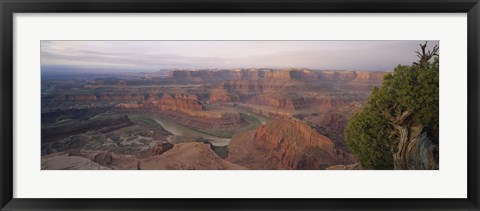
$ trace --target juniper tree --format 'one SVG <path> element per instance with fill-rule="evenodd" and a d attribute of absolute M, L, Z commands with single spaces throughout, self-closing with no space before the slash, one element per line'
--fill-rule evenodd
<path fill-rule="evenodd" d="M 381 88 L 373 88 L 366 105 L 350 119 L 345 130 L 345 141 L 365 169 L 438 169 L 439 109 L 439 63 L 438 46 L 426 52 L 427 43 L 420 44 L 421 50 L 416 52 L 419 59 L 410 66 L 398 65 L 393 72 L 385 75 Z"/>

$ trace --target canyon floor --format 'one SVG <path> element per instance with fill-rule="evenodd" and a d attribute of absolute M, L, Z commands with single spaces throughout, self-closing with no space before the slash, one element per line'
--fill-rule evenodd
<path fill-rule="evenodd" d="M 219 69 L 197 70 L 171 70 L 152 73 L 122 74 L 112 74 L 42 75 L 42 89 L 41 170 L 48 170 L 209 170 L 255 170 L 362 169 L 343 141 L 343 131 L 350 116 L 364 105 L 372 87 L 381 85 L 384 72 L 314 70 L 294 68 L 290 69 Z"/>

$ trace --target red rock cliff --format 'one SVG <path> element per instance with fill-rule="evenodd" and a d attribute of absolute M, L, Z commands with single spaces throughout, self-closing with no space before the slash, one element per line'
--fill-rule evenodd
<path fill-rule="evenodd" d="M 354 156 L 336 148 L 335 144 L 328 138 L 318 133 L 312 128 L 304 122 L 291 118 L 280 118 L 262 126 L 254 132 L 246 133 L 234 136 L 229 146 L 229 153 L 227 160 L 251 169 L 324 169 L 330 166 L 339 165 L 351 164 L 355 162 Z"/>
<path fill-rule="evenodd" d="M 153 105 L 153 106 L 162 111 L 170 110 L 189 111 L 200 111 L 204 110 L 204 108 L 200 102 L 199 103 L 198 98 L 196 95 L 184 94 L 164 94 L 161 98 L 157 100 L 153 100 L 148 102 L 149 106 Z"/>

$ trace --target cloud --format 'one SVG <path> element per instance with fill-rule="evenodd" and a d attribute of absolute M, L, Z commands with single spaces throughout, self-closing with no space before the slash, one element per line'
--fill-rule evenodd
<path fill-rule="evenodd" d="M 272 67 L 302 67 L 316 69 L 345 69 L 378 71 L 379 70 L 391 70 L 399 64 L 409 65 L 416 59 L 415 50 L 419 49 L 418 44 L 425 41 L 41 41 L 41 57 L 42 71 L 48 67 L 64 68 L 78 71 L 82 70 L 86 72 L 101 69 L 122 69 L 126 71 L 156 71 L 160 69 L 181 68 L 235 68 L 240 67 L 249 68 Z M 430 41 L 429 47 L 435 46 L 439 41 Z"/>

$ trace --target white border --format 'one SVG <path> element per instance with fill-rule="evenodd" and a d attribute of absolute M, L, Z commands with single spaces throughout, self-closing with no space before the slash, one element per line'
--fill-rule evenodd
<path fill-rule="evenodd" d="M 466 198 L 467 158 L 467 21 L 466 14 L 14 14 L 14 198 L 106 198 L 110 197 L 129 198 L 237 197 L 348 198 L 406 198 Z M 434 171 L 40 171 L 40 40 L 440 40 L 441 53 L 440 82 L 440 171 Z"/>

